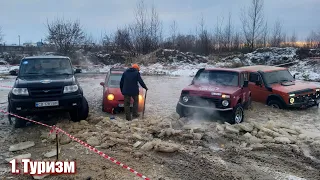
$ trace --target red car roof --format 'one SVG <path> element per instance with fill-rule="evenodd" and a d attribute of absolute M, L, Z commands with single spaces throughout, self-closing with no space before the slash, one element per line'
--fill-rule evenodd
<path fill-rule="evenodd" d="M 236 72 L 241 73 L 242 72 L 246 72 L 246 70 L 239 69 L 233 68 L 205 68 L 205 70 L 220 71 L 225 71 Z"/>

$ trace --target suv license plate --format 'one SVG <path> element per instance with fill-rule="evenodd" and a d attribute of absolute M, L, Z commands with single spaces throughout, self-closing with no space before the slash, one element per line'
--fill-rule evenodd
<path fill-rule="evenodd" d="M 46 102 L 36 102 L 35 105 L 37 107 L 42 107 L 55 106 L 59 106 L 59 101 L 50 101 Z"/>
<path fill-rule="evenodd" d="M 124 107 L 124 104 L 120 104 L 117 106 L 121 107 Z M 133 107 L 133 104 L 131 104 L 130 107 Z"/>

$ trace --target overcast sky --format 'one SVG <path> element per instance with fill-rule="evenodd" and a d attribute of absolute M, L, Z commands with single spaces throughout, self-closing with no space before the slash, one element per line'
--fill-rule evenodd
<path fill-rule="evenodd" d="M 79 19 L 86 32 L 92 34 L 96 39 L 100 38 L 102 32 L 112 33 L 116 29 L 134 21 L 134 12 L 137 0 L 0 0 L 0 25 L 5 36 L 4 41 L 8 44 L 14 43 L 18 45 L 18 34 L 21 38 L 21 43 L 28 41 L 37 42 L 46 37 L 47 30 L 45 25 L 47 20 L 52 20 L 56 17 L 61 17 L 72 20 Z M 169 27 L 173 20 L 177 21 L 179 31 L 183 33 L 194 32 L 196 27 L 199 23 L 202 13 L 208 29 L 212 31 L 218 17 L 224 17 L 226 22 L 229 12 L 232 12 L 232 19 L 234 23 L 235 29 L 240 30 L 240 21 L 239 23 L 240 8 L 249 5 L 252 0 L 145 0 L 148 6 L 155 5 L 162 21 L 165 35 L 170 33 Z M 264 7 L 265 17 L 271 26 L 278 19 L 282 21 L 284 30 L 290 35 L 295 31 L 300 40 L 304 40 L 311 30 L 320 30 L 320 0 L 265 0 Z"/>

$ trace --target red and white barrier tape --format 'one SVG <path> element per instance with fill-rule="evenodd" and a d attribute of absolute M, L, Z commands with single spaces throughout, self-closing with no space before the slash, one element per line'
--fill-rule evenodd
<path fill-rule="evenodd" d="M 9 88 L 10 88 L 11 90 L 12 86 L 0 85 L 0 87 Z"/>
<path fill-rule="evenodd" d="M 54 132 L 52 131 L 56 131 L 56 133 L 57 133 L 61 132 L 69 137 L 75 141 L 76 141 L 85 147 L 98 154 L 104 158 L 109 160 L 114 163 L 120 166 L 125 169 L 126 169 L 140 177 L 146 180 L 150 180 L 150 179 L 126 165 L 120 162 L 104 153 L 100 151 L 88 144 L 75 137 L 63 130 L 59 128 L 54 125 L 52 126 L 36 121 L 23 117 L 17 115 L 1 110 L 0 111 L 0 112 L 5 114 L 7 115 L 11 115 L 21 119 L 29 121 L 46 127 L 51 128 L 49 135 L 50 134 Z"/>

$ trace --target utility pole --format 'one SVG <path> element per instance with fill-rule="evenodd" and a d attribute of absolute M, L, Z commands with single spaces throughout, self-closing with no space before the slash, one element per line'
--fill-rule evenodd
<path fill-rule="evenodd" d="M 20 45 L 20 35 L 18 35 L 19 41 L 19 47 Z"/>

